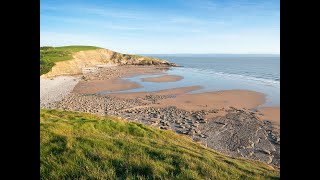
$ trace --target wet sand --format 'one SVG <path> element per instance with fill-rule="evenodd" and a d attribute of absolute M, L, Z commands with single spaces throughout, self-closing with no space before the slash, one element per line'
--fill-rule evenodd
<path fill-rule="evenodd" d="M 192 94 L 187 94 L 191 92 L 203 88 L 200 86 L 191 86 L 171 89 L 167 89 L 153 92 L 118 93 L 117 91 L 129 90 L 142 87 L 138 83 L 129 81 L 122 80 L 121 77 L 131 77 L 137 75 L 151 75 L 164 73 L 169 69 L 166 67 L 158 67 L 154 66 L 148 67 L 132 66 L 119 66 L 115 67 L 100 68 L 94 73 L 90 73 L 86 74 L 87 81 L 80 81 L 73 90 L 73 92 L 83 94 L 94 94 L 102 92 L 112 92 L 108 96 L 125 99 L 131 99 L 140 98 L 142 99 L 149 95 L 156 96 L 172 96 L 172 98 L 166 98 L 159 100 L 151 106 L 158 107 L 174 106 L 187 111 L 194 111 L 216 109 L 219 111 L 218 112 L 209 116 L 224 116 L 225 114 L 224 109 L 228 109 L 231 107 L 248 110 L 257 107 L 265 102 L 265 95 L 261 93 L 247 90 L 231 90 L 211 92 Z M 257 114 L 260 120 L 268 120 L 277 125 L 280 125 L 280 108 L 274 107 L 269 107 L 267 108 L 260 108 Z M 143 81 L 152 82 L 174 82 L 182 79 L 184 77 L 171 75 L 161 75 L 163 76 L 142 79 Z"/>
<path fill-rule="evenodd" d="M 190 94 L 183 94 L 171 99 L 167 99 L 161 100 L 159 106 L 165 106 L 169 104 L 188 111 L 206 110 L 213 109 L 219 109 L 224 108 L 226 109 L 230 107 L 241 108 L 253 108 L 265 102 L 264 94 L 252 91 L 242 90 L 227 90 L 229 91 L 210 92 L 206 93 Z"/>
<path fill-rule="evenodd" d="M 123 66 L 119 67 L 115 67 L 118 69 L 121 69 L 122 75 L 121 77 L 130 77 L 138 75 L 152 75 L 161 74 L 166 72 L 170 69 L 167 67 L 149 66 L 132 66 L 130 67 Z"/>
<path fill-rule="evenodd" d="M 162 76 L 156 77 L 146 78 L 142 78 L 142 81 L 147 82 L 174 82 L 182 80 L 183 78 L 182 76 L 172 75 L 164 75 Z"/>
<path fill-rule="evenodd" d="M 257 107 L 265 102 L 265 95 L 257 92 L 245 90 L 230 90 L 226 91 L 212 92 L 192 94 L 188 94 L 188 93 L 196 90 L 201 89 L 201 86 L 191 86 L 179 88 L 162 90 L 153 92 L 143 92 L 125 93 L 121 93 L 107 94 L 113 97 L 131 99 L 138 98 L 142 98 L 148 95 L 172 95 L 174 98 L 168 98 L 158 101 L 158 103 L 154 105 L 158 107 L 175 106 L 178 108 L 189 111 L 193 111 L 215 109 L 227 109 L 231 107 L 238 108 L 244 108 L 249 109 Z"/>
<path fill-rule="evenodd" d="M 102 115 L 108 115 L 120 117 L 129 121 L 139 122 L 162 129 L 175 131 L 175 132 L 189 136 L 197 142 L 201 141 L 202 144 L 216 150 L 227 154 L 231 156 L 249 158 L 265 162 L 272 165 L 279 166 L 280 154 L 280 132 L 278 126 L 274 126 L 280 123 L 280 107 L 259 108 L 256 113 L 253 109 L 265 103 L 265 95 L 261 93 L 247 90 L 230 90 L 191 94 L 193 91 L 201 89 L 201 86 L 190 86 L 171 89 L 166 89 L 153 92 L 144 92 L 122 93 L 117 91 L 133 89 L 141 86 L 137 83 L 120 79 L 123 77 L 128 77 L 136 75 L 151 74 L 161 74 L 167 70 L 156 67 L 119 67 L 103 67 L 95 69 L 88 69 L 71 93 L 69 92 L 74 86 L 69 86 L 67 94 L 62 100 L 48 105 L 48 108 L 76 111 Z M 46 90 L 50 96 L 55 92 L 52 85 L 53 91 Z M 95 93 L 106 92 L 104 91 L 113 92 L 104 95 Z M 52 80 L 54 85 L 57 80 Z M 85 94 L 97 94 L 91 96 Z"/>
<path fill-rule="evenodd" d="M 86 70 L 83 74 L 83 78 L 87 80 L 95 80 L 114 79 L 121 78 L 130 77 L 138 75 L 153 75 L 162 74 L 168 71 L 170 67 L 154 66 L 133 66 L 127 65 L 129 66 L 122 66 L 96 67 L 89 69 L 91 70 Z"/>
<path fill-rule="evenodd" d="M 184 87 L 178 88 L 161 90 L 153 92 L 141 92 L 123 93 L 116 93 L 108 94 L 108 96 L 120 98 L 133 99 L 138 98 L 142 98 L 148 95 L 171 95 L 175 96 L 187 93 L 193 91 L 198 90 L 202 88 L 201 86 L 187 86 L 189 87 Z"/>
<path fill-rule="evenodd" d="M 84 72 L 82 77 L 82 81 L 79 82 L 73 90 L 73 92 L 83 94 L 94 94 L 102 92 L 111 92 L 129 90 L 138 88 L 142 87 L 138 83 L 124 80 L 120 78 L 130 77 L 138 75 L 153 75 L 165 73 L 170 67 L 154 66 L 98 66 L 96 67 L 88 68 L 84 68 Z"/>
<path fill-rule="evenodd" d="M 84 94 L 95 94 L 101 92 L 112 92 L 117 91 L 128 90 L 137 88 L 141 87 L 138 83 L 127 81 L 119 79 L 108 79 L 104 80 L 97 80 L 85 81 L 81 81 L 77 84 L 73 90 L 73 92 Z"/>
<path fill-rule="evenodd" d="M 272 122 L 272 123 L 276 125 L 280 125 L 280 107 L 263 107 L 265 108 L 261 108 L 257 109 L 259 110 L 258 116 L 260 120 L 268 120 Z"/>

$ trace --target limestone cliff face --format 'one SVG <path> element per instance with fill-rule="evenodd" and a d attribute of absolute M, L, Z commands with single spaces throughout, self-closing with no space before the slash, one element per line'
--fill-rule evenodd
<path fill-rule="evenodd" d="M 128 55 L 119 53 L 106 49 L 99 49 L 95 50 L 90 50 L 73 53 L 73 58 L 72 60 L 57 62 L 55 64 L 51 71 L 41 76 L 46 78 L 63 75 L 72 75 L 81 74 L 83 68 L 93 67 L 99 65 L 153 65 L 157 65 L 176 66 L 176 64 L 168 62 L 169 61 L 162 60 L 155 58 L 146 57 L 133 55 Z"/>

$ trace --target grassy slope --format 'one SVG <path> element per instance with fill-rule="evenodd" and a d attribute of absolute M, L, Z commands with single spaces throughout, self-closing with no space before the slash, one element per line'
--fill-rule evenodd
<path fill-rule="evenodd" d="M 99 47 L 89 46 L 65 46 L 61 47 L 40 47 L 40 75 L 48 73 L 52 68 L 55 64 L 53 63 L 60 61 L 72 60 L 72 53 L 75 52 L 87 50 L 92 50 L 99 49 Z M 131 55 L 119 53 L 117 52 L 113 58 L 117 60 L 126 60 L 143 58 L 144 59 L 140 61 L 140 64 L 144 65 L 148 65 L 157 64 L 162 59 L 157 58 L 141 56 L 137 55 Z"/>
<path fill-rule="evenodd" d="M 72 53 L 75 52 L 86 50 L 91 50 L 98 49 L 98 47 L 90 46 L 64 46 L 62 47 L 40 47 L 40 75 L 45 74 L 51 70 L 54 65 L 54 63 L 60 61 L 71 60 L 72 58 Z"/>
<path fill-rule="evenodd" d="M 231 158 L 208 149 L 190 140 L 189 138 L 178 135 L 173 132 L 160 130 L 136 123 L 130 123 L 109 117 L 99 117 L 90 114 L 42 109 L 40 113 L 40 163 L 41 161 L 40 173 L 42 179 L 125 179 L 216 179 L 279 179 L 279 171 L 274 171 L 262 163 L 255 161 Z"/>

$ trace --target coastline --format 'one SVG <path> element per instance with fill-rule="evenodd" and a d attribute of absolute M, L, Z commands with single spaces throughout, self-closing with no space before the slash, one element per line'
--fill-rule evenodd
<path fill-rule="evenodd" d="M 152 78 L 142 78 L 141 80 L 145 82 L 160 82 L 158 83 L 163 82 L 174 82 L 182 80 L 183 78 L 182 76 L 172 75 L 165 75 L 161 76 Z"/>
<path fill-rule="evenodd" d="M 106 91 L 111 92 L 117 91 L 128 90 L 137 88 L 142 87 L 137 83 L 124 80 L 120 79 L 107 79 L 105 80 L 97 80 L 85 81 L 81 81 L 74 87 L 73 92 L 79 93 L 82 94 L 95 94 L 97 93 Z"/>
<path fill-rule="evenodd" d="M 278 106 L 274 106 L 272 107 L 266 107 L 258 108 L 259 113 L 258 116 L 261 120 L 268 120 L 277 125 L 280 126 L 280 107 Z"/>
<path fill-rule="evenodd" d="M 178 133 L 189 136 L 194 140 L 214 149 L 232 156 L 249 158 L 259 160 L 278 167 L 280 157 L 274 154 L 280 154 L 277 139 L 280 139 L 277 128 L 279 119 L 274 108 L 260 109 L 256 112 L 250 110 L 266 102 L 264 94 L 252 91 L 244 90 L 235 90 L 221 91 L 193 94 L 188 93 L 202 88 L 199 86 L 192 86 L 168 89 L 152 92 L 144 92 L 122 93 L 117 91 L 139 88 L 139 84 L 133 82 L 122 80 L 123 77 L 130 77 L 139 75 L 158 74 L 162 74 L 168 70 L 168 67 L 148 66 L 115 66 L 111 67 L 98 67 L 83 74 L 81 78 L 77 78 L 67 89 L 59 76 L 53 80 L 45 79 L 49 82 L 55 82 L 53 86 L 47 84 L 46 91 L 51 92 L 50 96 L 55 97 L 59 97 L 50 102 L 44 101 L 41 97 L 40 106 L 46 108 L 61 109 L 71 111 L 89 112 L 93 114 L 121 116 L 121 118 L 142 123 L 166 130 L 172 130 Z M 231 134 L 247 134 L 245 138 L 248 142 L 253 141 L 254 147 L 243 142 L 237 145 L 235 149 L 226 146 L 227 142 Z M 259 136 L 263 137 L 268 141 L 256 142 L 255 132 L 264 127 L 272 131 L 263 130 Z M 276 139 L 268 139 L 270 132 Z M 234 124 L 239 118 L 243 121 L 239 124 Z M 62 92 L 56 89 L 66 89 L 68 90 Z M 110 92 L 105 94 L 99 94 L 102 91 Z M 63 76 L 71 79 L 75 76 Z M 245 153 L 250 151 L 254 152 L 254 156 L 250 153 Z M 245 146 L 245 152 L 240 149 Z M 221 128 L 219 123 L 225 124 Z M 262 148 L 264 152 L 257 151 Z M 215 134 L 220 134 L 219 139 Z M 208 129 L 209 125 L 214 129 Z"/>

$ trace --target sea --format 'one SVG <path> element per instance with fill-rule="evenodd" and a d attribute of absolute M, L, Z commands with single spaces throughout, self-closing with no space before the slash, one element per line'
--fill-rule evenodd
<path fill-rule="evenodd" d="M 266 102 L 262 106 L 280 106 L 280 55 L 253 55 L 203 54 L 202 55 L 188 54 L 184 55 L 180 54 L 172 54 L 168 55 L 160 54 L 142 54 L 145 56 L 154 57 L 164 59 L 182 66 L 170 68 L 165 74 L 172 75 L 179 75 L 184 77 L 182 80 L 174 82 L 157 83 L 155 82 L 143 82 L 140 78 L 151 77 L 156 77 L 162 75 L 145 75 L 130 77 L 125 79 L 130 81 L 137 82 L 142 86 L 141 88 L 124 91 L 122 92 L 156 91 L 159 90 L 182 87 L 198 85 L 202 86 L 202 89 L 190 92 L 191 93 L 196 93 L 217 91 L 226 90 L 250 90 L 260 92 L 266 94 Z"/>

